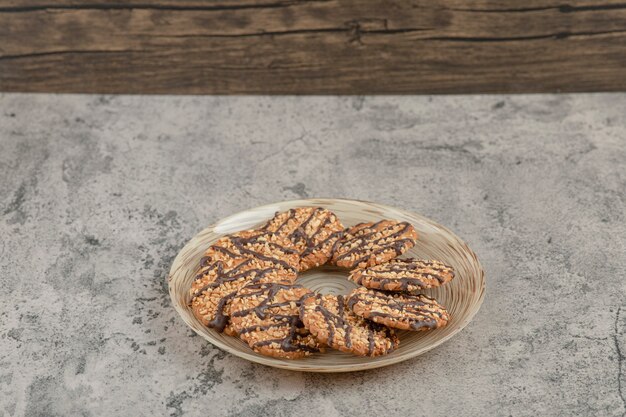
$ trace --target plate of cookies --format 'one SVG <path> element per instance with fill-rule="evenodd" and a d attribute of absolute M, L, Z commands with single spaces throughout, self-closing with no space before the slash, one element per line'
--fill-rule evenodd
<path fill-rule="evenodd" d="M 237 356 L 261 364 L 291 370 L 317 372 L 349 372 L 382 367 L 409 359 L 435 348 L 464 328 L 480 308 L 485 292 L 485 274 L 474 252 L 459 238 L 446 228 L 420 215 L 380 204 L 355 200 L 318 198 L 282 202 L 246 210 L 223 219 L 205 229 L 188 242 L 174 260 L 168 279 L 170 295 L 174 306 L 184 321 L 198 334 L 216 346 Z"/>

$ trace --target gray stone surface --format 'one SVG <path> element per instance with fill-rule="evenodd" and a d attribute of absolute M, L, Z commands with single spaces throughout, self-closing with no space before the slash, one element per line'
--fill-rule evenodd
<path fill-rule="evenodd" d="M 0 94 L 0 415 L 29 417 L 70 415 L 273 416 L 311 415 L 326 416 L 407 415 L 450 416 L 625 416 L 626 396 L 626 95 L 387 97 L 308 98 L 138 97 L 21 95 Z M 464 331 L 434 351 L 399 365 L 363 373 L 328 375 L 292 373 L 252 364 L 216 349 L 188 329 L 171 307 L 164 281 L 171 262 L 184 243 L 205 226 L 230 213 L 274 201 L 313 196 L 329 196 L 373 200 L 418 212 L 451 227 L 476 250 L 487 272 L 487 296 L 481 311 Z"/>

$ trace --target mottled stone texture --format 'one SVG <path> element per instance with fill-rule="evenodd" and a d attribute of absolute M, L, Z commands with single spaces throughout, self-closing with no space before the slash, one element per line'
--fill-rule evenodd
<path fill-rule="evenodd" d="M 0 95 L 0 416 L 123 415 L 220 416 L 364 415 L 498 416 L 625 415 L 626 398 L 626 95 L 414 97 L 257 97 L 143 97 Z M 471 325 L 435 351 L 396 366 L 354 374 L 322 375 L 286 372 L 252 364 L 214 348 L 183 325 L 170 303 L 164 281 L 172 260 L 185 242 L 209 223 L 236 211 L 275 201 L 312 196 L 334 196 L 377 201 L 421 213 L 451 227 L 479 254 L 487 273 L 487 300 Z"/>

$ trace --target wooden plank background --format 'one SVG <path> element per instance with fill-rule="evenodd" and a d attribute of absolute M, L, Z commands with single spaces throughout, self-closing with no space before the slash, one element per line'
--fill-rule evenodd
<path fill-rule="evenodd" d="M 93 93 L 268 94 L 503 93 L 596 91 L 622 91 L 626 89 L 626 2 L 582 0 L 565 3 L 556 0 L 490 1 L 448 0 L 228 0 L 146 0 L 136 1 L 22 0 L 0 0 L 0 91 Z"/>

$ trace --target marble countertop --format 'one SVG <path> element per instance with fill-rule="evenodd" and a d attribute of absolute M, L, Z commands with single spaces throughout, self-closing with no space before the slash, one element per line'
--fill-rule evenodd
<path fill-rule="evenodd" d="M 626 396 L 626 94 L 499 96 L 383 97 L 206 97 L 26 95 L 2 94 L 0 104 L 0 416 L 114 415 L 187 416 L 363 416 L 367 415 L 500 416 L 625 416 Z M 313 196 L 343 197 L 374 201 L 414 211 L 450 227 L 476 251 L 486 269 L 487 291 L 483 307 L 468 327 L 434 351 L 395 366 L 361 373 L 326 375 L 287 372 L 253 364 L 221 351 L 194 334 L 178 317 L 169 300 L 165 277 L 178 250 L 203 227 L 233 212 L 276 201 Z"/>

